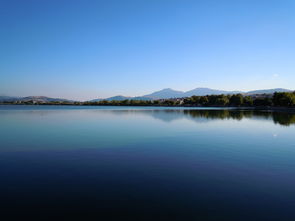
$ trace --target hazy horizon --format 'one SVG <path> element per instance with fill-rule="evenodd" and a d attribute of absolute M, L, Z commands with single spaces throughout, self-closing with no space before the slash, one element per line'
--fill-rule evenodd
<path fill-rule="evenodd" d="M 59 97 L 75 100 L 87 100 L 121 95 L 128 96 L 140 96 L 166 88 L 185 91 L 200 87 L 231 91 L 246 91 L 275 88 L 294 89 L 295 75 L 294 61 L 295 57 L 295 1 L 290 0 L 250 1 L 182 1 L 178 0 L 138 1 L 134 0 L 86 1 L 76 0 L 44 1 L 30 0 L 26 1 L 16 0 L 11 1 L 5 0 L 0 3 L 0 94 L 10 96 L 38 96 Z"/>
<path fill-rule="evenodd" d="M 118 94 L 107 97 L 94 97 L 87 99 L 81 100 L 73 98 L 61 97 L 62 96 L 51 97 L 52 98 L 61 98 L 78 101 L 87 101 L 97 99 L 105 99 L 118 96 L 131 97 L 138 97 L 145 96 L 149 94 L 167 89 L 170 89 L 176 91 L 182 92 L 186 92 L 191 91 L 189 90 L 185 91 L 179 90 L 172 88 L 164 88 L 162 89 L 158 89 L 160 90 L 150 92 L 150 93 L 138 95 L 132 95 L 130 96 L 122 94 Z M 5 94 L 0 94 L 0 96 L 4 96 L 19 97 L 26 97 L 35 96 L 40 97 L 38 96 L 50 97 L 50 96 L 45 95 L 41 94 L 37 95 L 28 95 L 16 96 L 18 95 L 13 96 Z M 295 91 L 294 89 L 286 88 L 266 88 L 264 89 L 257 89 L 260 90 L 279 89 L 285 89 L 293 91 Z M 256 91 L 255 89 L 253 90 L 247 91 L 235 90 L 227 91 L 230 92 L 245 92 Z M 222 89 L 210 88 L 198 87 L 198 88 L 209 89 L 218 90 L 223 91 Z M 194 88 L 190 90 L 198 89 L 196 88 Z M 223 90 L 225 91 L 227 90 Z"/>

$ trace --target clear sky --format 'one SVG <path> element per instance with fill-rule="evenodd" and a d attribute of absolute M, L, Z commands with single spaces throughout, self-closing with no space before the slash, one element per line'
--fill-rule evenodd
<path fill-rule="evenodd" d="M 168 87 L 179 90 L 188 90 L 200 87 L 229 90 L 248 90 L 281 87 L 295 90 L 295 0 L 191 0 L 81 0 L 0 0 L 0 95 L 24 96 L 39 95 L 83 100 L 116 95 L 136 96 L 145 94 Z"/>

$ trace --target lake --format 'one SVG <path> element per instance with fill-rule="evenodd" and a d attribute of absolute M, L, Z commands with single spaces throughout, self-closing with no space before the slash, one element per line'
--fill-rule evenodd
<path fill-rule="evenodd" d="M 211 108 L 207 109 L 195 108 L 120 107 L 48 106 L 0 106 L 0 179 L 1 214 L 24 217 L 29 216 L 37 217 L 41 220 L 48 218 L 56 219 L 73 217 L 85 220 L 134 220 L 207 220 L 295 220 L 295 114 L 284 113 Z"/>

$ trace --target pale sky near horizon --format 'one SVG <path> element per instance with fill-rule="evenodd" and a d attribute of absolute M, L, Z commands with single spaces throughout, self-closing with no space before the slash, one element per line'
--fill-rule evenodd
<path fill-rule="evenodd" d="M 21 96 L 40 95 L 82 100 L 119 95 L 138 96 L 165 88 L 187 91 L 199 87 L 207 87 L 215 89 L 248 91 L 258 89 L 279 88 L 295 89 L 295 0 L 289 0 L 167 0 L 18 0 L 0 0 L 0 95 Z"/>

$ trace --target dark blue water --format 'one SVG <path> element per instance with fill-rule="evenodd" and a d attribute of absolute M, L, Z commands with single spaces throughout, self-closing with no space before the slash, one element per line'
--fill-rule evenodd
<path fill-rule="evenodd" d="M 41 220 L 48 218 L 52 220 L 75 218 L 82 220 L 250 220 L 295 220 L 295 114 L 212 109 L 208 110 L 201 109 L 124 107 L 73 107 L 51 106 L 0 106 L 0 202 L 1 216 L 18 217 L 37 217 Z"/>

